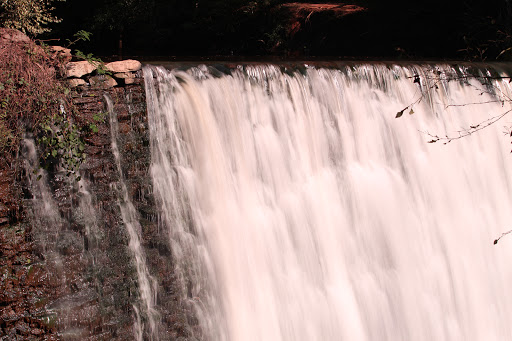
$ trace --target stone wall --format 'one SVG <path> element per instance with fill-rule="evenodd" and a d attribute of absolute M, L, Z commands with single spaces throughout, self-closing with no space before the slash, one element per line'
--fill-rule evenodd
<path fill-rule="evenodd" d="M 17 186 L 0 186 L 0 255 L 1 259 L 0 300 L 0 340 L 65 339 L 74 340 L 134 340 L 134 306 L 139 307 L 136 271 L 128 245 L 128 236 L 121 217 L 118 192 L 120 178 L 112 154 L 110 129 L 105 96 L 111 96 L 119 123 L 120 137 L 118 141 L 127 188 L 138 214 L 142 230 L 142 243 L 151 276 L 158 279 L 157 309 L 160 315 L 159 336 L 161 340 L 192 339 L 193 314 L 185 308 L 175 283 L 170 248 L 167 236 L 159 229 L 149 173 L 150 159 L 149 141 L 144 89 L 140 63 L 130 60 L 131 70 L 116 69 L 120 64 L 108 65 L 111 75 L 98 75 L 93 69 L 81 74 L 75 72 L 77 64 L 69 63 L 66 69 L 67 81 L 71 87 L 73 101 L 80 113 L 79 118 L 89 123 L 94 117 L 102 117 L 97 123 L 98 132 L 86 138 L 86 162 L 81 166 L 82 182 L 73 181 L 59 172 L 48 174 L 52 198 L 58 208 L 59 222 L 58 227 L 47 227 L 31 214 L 38 202 L 34 200 L 33 188 L 28 180 L 29 176 L 19 164 L 1 171 L 10 173 L 0 179 L 16 179 Z M 11 193 L 1 193 L 4 187 L 18 189 Z M 13 202 L 21 204 L 22 208 L 16 210 Z M 84 208 L 84 203 L 90 203 L 91 211 Z M 23 200 L 7 200 L 18 197 Z"/>

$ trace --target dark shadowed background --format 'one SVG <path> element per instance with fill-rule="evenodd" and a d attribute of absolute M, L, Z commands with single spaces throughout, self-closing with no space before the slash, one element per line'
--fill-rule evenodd
<path fill-rule="evenodd" d="M 248 1 L 238 0 L 69 0 L 59 4 L 56 13 L 64 21 L 54 25 L 52 33 L 44 38 L 70 37 L 80 29 L 93 32 L 91 42 L 79 48 L 104 56 L 135 56 L 149 58 L 157 56 L 164 58 L 191 56 L 228 56 L 238 57 L 273 56 L 288 58 L 334 57 L 361 59 L 447 59 L 495 60 L 500 53 L 510 47 L 512 18 L 510 0 L 477 1 L 473 0 L 390 1 L 372 0 L 309 2 L 305 1 L 263 0 Z M 500 60 L 510 59 L 507 51 L 499 56 Z"/>

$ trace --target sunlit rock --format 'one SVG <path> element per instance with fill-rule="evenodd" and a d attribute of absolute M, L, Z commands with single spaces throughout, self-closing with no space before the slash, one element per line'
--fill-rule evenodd
<path fill-rule="evenodd" d="M 73 77 L 79 78 L 91 73 L 96 69 L 96 66 L 91 63 L 87 61 L 81 61 L 77 62 L 71 62 L 66 65 L 66 77 L 70 78 Z"/>
<path fill-rule="evenodd" d="M 113 75 L 115 78 L 124 79 L 131 79 L 135 78 L 135 74 L 131 72 L 122 72 L 120 73 L 116 73 Z"/>
<path fill-rule="evenodd" d="M 84 80 L 79 78 L 68 79 L 68 85 L 71 87 L 75 87 L 83 85 L 85 85 L 88 83 Z"/>
<path fill-rule="evenodd" d="M 107 70 L 108 70 L 114 73 L 121 73 L 137 71 L 141 69 L 142 65 L 139 61 L 135 60 L 122 60 L 124 61 L 119 61 L 108 63 L 106 65 Z"/>
<path fill-rule="evenodd" d="M 58 58 L 62 63 L 66 63 L 70 62 L 72 58 L 71 49 L 62 47 L 63 46 L 50 46 L 49 49 L 53 56 Z"/>
<path fill-rule="evenodd" d="M 106 75 L 97 75 L 99 76 L 94 76 L 89 79 L 89 81 L 90 85 L 94 87 L 105 88 L 110 88 L 115 86 L 118 84 L 117 81 L 110 76 Z"/>
<path fill-rule="evenodd" d="M 1 41 L 24 42 L 29 43 L 31 42 L 30 38 L 26 35 L 20 31 L 14 29 L 4 28 L 0 28 L 0 41 Z"/>

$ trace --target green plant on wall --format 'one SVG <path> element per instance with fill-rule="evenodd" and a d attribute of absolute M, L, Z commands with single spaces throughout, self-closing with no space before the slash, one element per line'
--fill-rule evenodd
<path fill-rule="evenodd" d="M 97 123 L 104 123 L 105 121 L 105 119 L 108 114 L 107 112 L 100 112 L 95 114 L 94 114 L 92 118 L 92 122 L 91 123 L 90 122 L 88 127 L 89 129 L 92 133 L 96 133 L 99 131 L 98 128 Z"/>
<path fill-rule="evenodd" d="M 44 121 L 40 123 L 39 129 L 39 137 L 37 140 L 41 153 L 43 167 L 47 168 L 60 165 L 67 172 L 67 176 L 73 176 L 80 180 L 79 171 L 79 167 L 85 159 L 85 144 L 83 140 L 84 129 L 71 121 L 64 112 L 60 112 L 47 117 Z"/>
<path fill-rule="evenodd" d="M 61 169 L 69 176 L 79 179 L 78 170 L 85 157 L 85 148 L 84 137 L 99 130 L 96 125 L 103 116 L 99 114 L 89 122 L 77 115 L 77 111 L 72 101 L 70 89 L 56 78 L 56 70 L 59 66 L 59 59 L 53 59 L 44 49 L 39 47 L 34 43 L 20 43 L 2 41 L 0 45 L 2 56 L 0 60 L 0 150 L 5 157 L 1 160 L 9 165 L 19 153 L 20 141 L 27 132 L 34 136 L 41 156 L 41 167 L 54 170 Z"/>
<path fill-rule="evenodd" d="M 74 53 L 74 57 L 87 61 L 96 67 L 96 72 L 101 75 L 105 75 L 106 74 L 110 75 L 111 73 L 107 68 L 104 62 L 101 58 L 95 56 L 91 53 L 86 54 L 81 51 L 76 49 Z M 70 48 L 78 42 L 81 41 L 90 41 L 90 36 L 91 38 L 92 33 L 84 30 L 80 30 L 73 35 L 73 40 L 68 39 L 67 42 L 68 42 L 67 47 Z"/>

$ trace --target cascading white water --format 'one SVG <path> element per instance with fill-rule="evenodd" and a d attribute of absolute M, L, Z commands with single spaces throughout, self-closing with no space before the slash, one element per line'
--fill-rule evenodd
<path fill-rule="evenodd" d="M 121 164 L 121 157 L 118 146 L 119 130 L 117 118 L 112 100 L 109 96 L 105 95 L 105 99 L 107 104 L 110 120 L 111 136 L 111 146 L 120 180 L 119 187 L 119 193 L 120 197 L 119 204 L 122 219 L 128 233 L 130 250 L 135 261 L 140 298 L 144 315 L 149 325 L 149 331 L 147 334 L 150 340 L 159 340 L 158 327 L 158 312 L 154 309 L 156 298 L 156 281 L 150 274 L 147 267 L 145 256 L 141 243 L 141 227 L 138 219 L 138 215 L 128 193 Z M 141 318 L 141 313 L 137 307 L 133 306 L 135 315 L 134 322 L 134 336 L 136 340 L 142 341 L 144 333 L 144 325 Z"/>
<path fill-rule="evenodd" d="M 24 168 L 27 174 L 28 186 L 31 188 L 33 196 L 31 208 L 28 212 L 31 216 L 31 221 L 36 222 L 35 226 L 41 227 L 33 230 L 37 245 L 38 243 L 48 255 L 45 257 L 53 259 L 54 263 L 60 263 L 58 256 L 54 249 L 54 244 L 58 237 L 59 232 L 61 232 L 63 223 L 50 189 L 48 183 L 46 171 L 41 168 L 39 164 L 39 157 L 37 153 L 35 142 L 32 138 L 25 138 L 22 142 L 23 150 L 23 154 L 25 158 Z"/>
<path fill-rule="evenodd" d="M 395 119 L 396 112 L 418 99 L 418 84 L 408 77 L 420 72 L 422 83 L 427 75 L 418 67 L 360 65 L 339 70 L 306 67 L 301 71 L 283 72 L 277 66 L 245 66 L 221 75 L 204 66 L 183 71 L 149 67 L 144 68 L 149 115 L 154 191 L 161 208 L 161 221 L 168 229 L 177 269 L 183 283 L 183 295 L 196 305 L 205 340 L 503 340 L 511 338 L 512 296 L 508 289 L 512 281 L 512 238 L 493 247 L 492 241 L 510 226 L 512 219 L 512 158 L 499 123 L 475 135 L 447 145 L 428 143 L 423 131 L 443 135 L 482 121 L 509 109 L 511 103 L 497 103 L 487 94 L 480 95 L 482 86 L 473 80 L 467 85 L 453 81 L 440 84 L 429 99 L 414 105 L 414 114 Z M 496 81 L 495 85 L 509 95 L 509 83 Z M 488 104 L 446 107 L 446 105 L 492 101 Z"/>
<path fill-rule="evenodd" d="M 39 165 L 39 157 L 35 143 L 32 138 L 26 137 L 22 142 L 22 152 L 25 160 L 24 167 L 27 176 L 28 186 L 33 196 L 27 210 L 32 227 L 31 233 L 35 246 L 39 248 L 44 256 L 44 264 L 51 273 L 51 278 L 45 279 L 51 283 L 60 282 L 60 290 L 65 291 L 66 279 L 65 263 L 59 248 L 59 243 L 65 242 L 69 227 L 67 221 L 62 218 L 48 179 L 48 173 Z M 55 323 L 59 331 L 59 336 L 63 339 L 74 339 L 81 338 L 85 333 L 83 326 L 76 326 L 80 322 L 73 318 L 72 311 L 81 305 L 80 293 L 71 292 L 65 294 L 46 308 L 46 315 L 43 321 L 47 323 Z M 83 178 L 78 182 L 74 179 L 68 179 L 70 187 L 75 187 L 79 194 L 79 203 L 74 211 L 76 219 L 85 225 L 85 234 L 88 240 L 95 241 L 97 232 L 97 215 L 94 209 L 92 196 L 88 190 L 88 183 Z"/>

